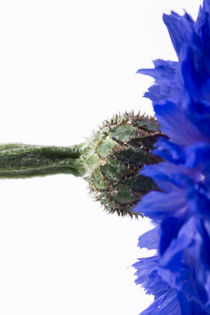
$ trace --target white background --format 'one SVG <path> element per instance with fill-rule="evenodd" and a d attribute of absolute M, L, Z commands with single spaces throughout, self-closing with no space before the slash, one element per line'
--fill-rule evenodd
<path fill-rule="evenodd" d="M 184 0 L 126 0 L 68 0 L 0 0 L 0 100 L 1 108 L 0 143 L 17 142 L 51 145 L 70 145 L 82 142 L 103 119 L 109 118 L 115 113 L 130 110 L 152 113 L 150 102 L 141 96 L 153 80 L 135 73 L 139 67 L 152 67 L 151 61 L 157 58 L 176 59 L 168 34 L 161 18 L 163 12 L 169 13 L 171 9 L 182 13 L 184 8 L 195 17 L 200 1 Z M 142 289 L 134 284 L 134 269 L 130 267 L 142 254 L 137 247 L 138 236 L 151 227 L 146 219 L 138 221 L 106 214 L 98 203 L 94 202 L 88 192 L 86 182 L 70 175 L 58 175 L 50 177 L 21 180 L 0 180 L 0 315 L 71 315 L 137 315 L 152 301 L 152 297 L 145 296 Z"/>

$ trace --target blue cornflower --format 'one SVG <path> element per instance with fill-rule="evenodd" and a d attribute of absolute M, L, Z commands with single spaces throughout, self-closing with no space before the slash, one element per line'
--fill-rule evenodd
<path fill-rule="evenodd" d="M 210 314 L 210 161 L 210 0 L 204 0 L 203 5 L 200 9 L 195 23 L 187 13 L 181 16 L 173 12 L 169 15 L 164 15 L 163 20 L 167 27 L 178 58 L 177 62 L 158 60 L 154 62 L 155 69 L 142 69 L 137 72 L 152 75 L 155 79 L 155 83 L 145 95 L 152 100 L 156 116 L 161 126 L 161 131 L 167 135 L 168 139 L 159 139 L 153 152 L 165 161 L 156 165 L 146 166 L 140 174 L 152 177 L 159 187 L 160 191 L 150 192 L 140 201 L 135 209 L 136 212 L 141 212 L 152 219 L 158 230 L 157 256 L 143 259 L 135 265 L 139 282 L 144 285 L 147 292 L 155 295 L 155 301 L 145 314 Z M 165 292 L 161 296 L 164 301 L 173 295 L 173 311 L 177 307 L 175 313 L 170 310 L 171 303 L 165 305 L 161 313 L 159 302 L 159 287 L 165 287 Z M 151 267 L 145 270 L 146 280 L 138 277 L 149 261 Z M 158 286 L 151 286 L 151 274 L 156 274 Z M 150 240 L 154 237 L 154 233 L 147 236 L 147 246 Z"/>

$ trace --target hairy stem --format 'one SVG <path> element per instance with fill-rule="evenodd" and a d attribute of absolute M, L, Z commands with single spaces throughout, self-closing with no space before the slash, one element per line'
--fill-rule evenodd
<path fill-rule="evenodd" d="M 57 174 L 72 174 L 76 176 L 83 176 L 85 171 L 82 163 L 81 154 L 81 149 L 83 144 L 70 147 L 42 146 L 29 145 L 21 144 L 4 144 L 0 146 L 0 178 L 25 178 L 37 176 L 41 176 Z"/>

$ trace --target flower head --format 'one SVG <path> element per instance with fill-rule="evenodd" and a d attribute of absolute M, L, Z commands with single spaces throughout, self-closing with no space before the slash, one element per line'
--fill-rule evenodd
<path fill-rule="evenodd" d="M 139 203 L 135 209 L 150 217 L 159 228 L 159 235 L 157 247 L 158 251 L 158 274 L 162 281 L 166 282 L 171 290 L 175 290 L 178 298 L 178 302 L 180 309 L 189 302 L 194 305 L 192 314 L 208 314 L 210 310 L 210 256 L 209 252 L 210 246 L 210 0 L 204 0 L 203 5 L 200 9 L 195 23 L 187 13 L 181 16 L 173 12 L 169 15 L 163 15 L 163 19 L 168 29 L 173 45 L 178 57 L 178 62 L 158 60 L 154 62 L 155 68 L 139 70 L 138 72 L 151 75 L 155 78 L 155 83 L 145 95 L 153 101 L 154 110 L 161 127 L 161 131 L 167 135 L 170 139 L 159 139 L 153 152 L 165 161 L 156 165 L 146 166 L 141 174 L 152 177 L 161 190 L 148 193 Z M 189 314 L 181 311 L 176 314 Z M 157 309 L 152 314 L 159 314 Z"/>

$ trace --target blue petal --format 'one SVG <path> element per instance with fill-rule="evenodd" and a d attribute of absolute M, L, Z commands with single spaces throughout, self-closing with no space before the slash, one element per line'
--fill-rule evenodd
<path fill-rule="evenodd" d="M 173 216 L 164 219 L 161 224 L 161 235 L 159 249 L 160 255 L 163 255 L 164 253 L 170 245 L 174 238 L 175 239 L 176 238 L 178 234 L 180 229 L 185 222 L 185 215 L 181 217 L 171 217 Z"/>
<path fill-rule="evenodd" d="M 153 61 L 153 63 L 155 67 L 154 69 L 140 69 L 136 72 L 139 73 L 147 75 L 154 77 L 157 83 L 167 83 L 169 79 L 170 80 L 175 77 L 177 65 L 177 62 L 171 61 L 167 61 L 160 59 L 156 59 L 158 60 Z"/>
<path fill-rule="evenodd" d="M 177 294 L 175 290 L 170 290 L 164 294 L 157 299 L 151 304 L 149 308 L 148 308 L 140 314 L 143 315 L 152 315 L 150 314 L 159 315 L 181 315 L 181 312 L 179 304 L 177 298 Z"/>
<path fill-rule="evenodd" d="M 203 140 L 203 138 L 196 127 L 188 120 L 184 113 L 182 108 L 170 102 L 167 102 L 163 105 L 155 105 L 154 108 L 157 118 L 161 126 L 161 130 L 170 138 L 170 140 L 176 144 L 184 146 Z M 181 133 L 179 132 L 180 128 L 182 131 Z"/>
<path fill-rule="evenodd" d="M 148 278 L 151 274 L 152 272 L 154 275 L 154 271 L 156 271 L 158 267 L 158 257 L 154 256 L 152 257 L 150 257 L 139 259 L 140 260 L 133 265 L 133 266 L 136 270 L 136 272 L 135 274 L 137 277 L 135 281 L 138 284 L 143 284 L 143 283 L 148 281 Z M 146 290 L 148 288 L 144 286 Z M 148 282 L 149 286 L 151 285 Z M 151 293 L 154 294 L 154 293 L 155 292 Z"/>
<path fill-rule="evenodd" d="M 202 165 L 201 165 L 203 162 L 208 163 L 209 160 L 210 162 L 210 144 L 201 142 L 199 142 L 191 146 L 187 146 L 189 147 L 185 150 L 185 158 L 186 162 L 185 163 L 186 167 L 191 168 L 199 166 L 202 167 Z"/>
<path fill-rule="evenodd" d="M 189 205 L 193 214 L 198 215 L 202 215 L 202 217 L 208 220 L 210 219 L 210 193 L 208 188 L 204 183 L 200 182 L 195 187 L 193 186 L 190 188 L 187 196 Z"/>
<path fill-rule="evenodd" d="M 197 303 L 201 303 L 207 309 L 209 305 L 210 301 L 208 285 L 210 279 L 209 270 L 205 268 L 209 265 L 209 254 L 202 256 L 204 247 L 207 249 L 210 245 L 210 238 L 203 224 L 192 217 L 187 223 L 183 225 L 178 234 L 171 243 L 160 259 L 160 264 L 163 268 L 159 269 L 159 273 L 164 280 L 172 287 L 183 291 L 189 299 L 194 299 Z M 203 262 L 204 257 L 206 262 L 205 266 Z"/>
<path fill-rule="evenodd" d="M 161 258 L 161 265 L 164 266 L 178 270 L 180 266 L 181 262 L 182 255 L 185 248 L 187 248 L 193 244 L 193 242 L 196 232 L 197 232 L 196 225 L 194 218 L 191 218 L 182 228 L 179 232 L 178 238 L 175 236 L 173 241 L 170 244 L 170 245 L 167 250 Z M 178 266 L 174 265 L 174 262 L 176 257 L 180 258 L 177 262 Z M 176 233 L 177 235 L 177 230 Z"/>
<path fill-rule="evenodd" d="M 178 209 L 182 211 L 184 211 L 184 210 L 186 206 L 186 201 L 183 197 L 178 191 L 172 191 L 171 193 L 167 193 L 159 192 L 152 191 L 142 198 L 141 200 L 133 210 L 134 212 L 138 213 L 142 213 L 150 218 L 155 220 L 159 220 L 173 214 Z"/>
<path fill-rule="evenodd" d="M 181 292 L 177 294 L 177 299 L 179 302 L 180 307 L 181 311 L 181 314 L 186 315 L 208 315 L 209 313 L 209 311 L 202 309 L 200 304 L 199 306 L 199 304 L 192 301 L 187 300 L 185 296 L 181 293 Z"/>
<path fill-rule="evenodd" d="M 200 90 L 204 84 L 205 84 L 207 79 L 209 78 L 209 74 L 207 66 L 207 61 L 202 57 L 204 57 L 199 47 L 194 47 L 185 45 L 181 52 L 180 57 L 181 71 L 183 78 L 184 82 L 184 86 L 187 91 L 190 95 L 191 99 L 195 102 L 196 102 L 200 103 L 202 99 L 202 94 L 201 96 Z"/>
<path fill-rule="evenodd" d="M 194 29 L 199 38 L 201 47 L 203 51 L 207 56 L 209 55 L 210 47 L 210 33 L 209 31 L 210 27 L 209 14 L 206 10 L 201 7 L 200 8 L 198 16 L 198 17 L 194 25 Z"/>
<path fill-rule="evenodd" d="M 156 155 L 160 156 L 162 158 L 167 161 L 175 164 L 179 164 L 183 163 L 184 159 L 183 152 L 183 148 L 180 146 L 172 142 L 167 140 L 164 138 L 159 138 L 155 145 L 155 147 L 158 149 L 154 150 L 153 149 L 153 154 Z"/>
<path fill-rule="evenodd" d="M 154 102 L 160 104 L 165 103 L 166 100 L 176 102 L 179 100 L 179 96 L 178 89 L 176 82 L 176 78 L 177 62 L 167 61 L 163 61 L 165 60 L 158 59 L 153 62 L 155 67 L 154 69 L 140 69 L 136 72 L 139 73 L 149 75 L 155 78 L 155 85 L 149 88 L 148 92 L 145 93 L 144 96 L 151 99 Z"/>
<path fill-rule="evenodd" d="M 145 233 L 141 236 L 139 238 L 138 246 L 141 248 L 146 248 L 150 250 L 159 248 L 158 247 L 159 241 L 159 227 L 155 227 L 155 228 Z"/>
<path fill-rule="evenodd" d="M 161 163 L 156 164 L 158 165 L 152 165 L 144 166 L 144 169 L 140 171 L 140 175 L 141 174 L 148 177 L 152 177 L 155 182 L 160 189 L 165 192 L 177 191 L 178 194 L 184 195 L 186 194 L 181 191 L 180 192 L 180 188 L 185 188 L 186 185 L 188 185 L 190 180 L 195 177 L 200 179 L 200 173 L 194 171 L 194 172 L 190 169 L 185 168 L 184 165 L 178 165 L 165 161 L 167 162 Z"/>
<path fill-rule="evenodd" d="M 190 42 L 193 31 L 193 25 L 191 21 L 189 19 L 189 15 L 182 17 L 173 12 L 171 13 L 173 14 L 169 15 L 164 14 L 163 16 L 163 20 L 166 25 L 168 29 L 169 34 L 171 38 L 171 40 L 177 53 L 178 55 L 184 43 L 189 42 Z"/>

